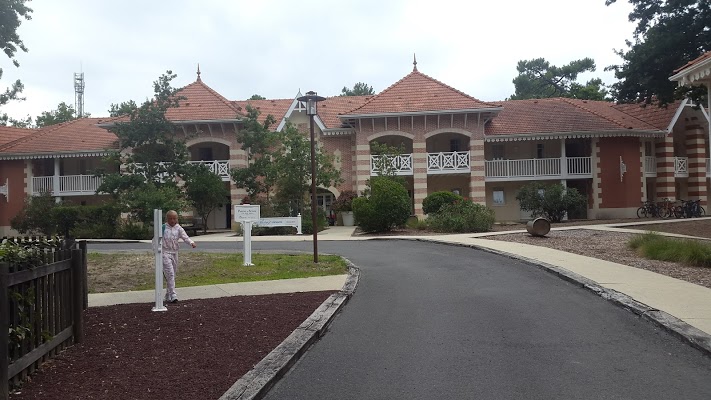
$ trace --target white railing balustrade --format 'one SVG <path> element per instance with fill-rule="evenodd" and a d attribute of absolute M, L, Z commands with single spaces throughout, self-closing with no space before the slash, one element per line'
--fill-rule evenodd
<path fill-rule="evenodd" d="M 650 177 L 656 176 L 657 172 L 657 168 L 656 157 L 652 156 L 645 156 L 644 159 L 644 172 L 645 176 L 652 176 Z"/>
<path fill-rule="evenodd" d="M 68 192 L 75 193 L 79 193 L 94 194 L 102 182 L 102 178 L 91 175 L 68 175 L 66 176 L 60 176 L 60 193 L 64 193 Z"/>
<path fill-rule="evenodd" d="M 231 179 L 230 175 L 229 160 L 214 160 L 212 161 L 189 161 L 190 164 L 197 165 L 203 165 L 207 166 L 210 171 L 217 175 L 221 177 L 223 181 L 228 181 Z"/>
<path fill-rule="evenodd" d="M 485 161 L 485 170 L 486 178 L 519 178 L 562 177 L 570 176 L 591 177 L 591 157 L 568 157 L 566 158 L 521 159 L 511 160 L 495 160 Z M 565 162 L 566 169 L 565 174 L 562 168 L 562 162 Z"/>
<path fill-rule="evenodd" d="M 428 153 L 428 158 L 427 171 L 431 174 L 440 174 L 464 172 L 470 172 L 470 162 L 469 151 L 463 152 L 450 152 Z"/>
<path fill-rule="evenodd" d="M 42 177 L 32 177 L 32 191 L 34 195 L 38 195 L 47 193 L 52 194 L 54 189 L 53 181 L 54 177 L 52 176 L 46 176 Z"/>
<path fill-rule="evenodd" d="M 674 157 L 674 165 L 675 177 L 688 177 L 688 158 L 686 157 Z"/>
<path fill-rule="evenodd" d="M 406 154 L 402 155 L 371 155 L 370 164 L 371 176 L 378 175 L 382 167 L 386 166 L 392 169 L 395 175 L 413 175 L 413 171 L 412 154 Z"/>

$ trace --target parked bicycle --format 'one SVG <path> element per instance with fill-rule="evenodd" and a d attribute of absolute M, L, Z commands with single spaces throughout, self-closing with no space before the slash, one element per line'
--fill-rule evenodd
<path fill-rule="evenodd" d="M 659 217 L 660 215 L 659 208 L 654 202 L 650 201 L 645 201 L 642 206 L 637 209 L 637 214 L 638 218 L 655 217 Z"/>
<path fill-rule="evenodd" d="M 674 214 L 676 218 L 689 218 L 702 217 L 706 215 L 705 210 L 700 204 L 700 200 L 681 200 L 681 205 L 674 208 Z"/>
<path fill-rule="evenodd" d="M 674 216 L 675 202 L 670 200 L 669 198 L 664 198 L 662 202 L 657 205 L 658 211 L 660 217 L 665 219 Z"/>

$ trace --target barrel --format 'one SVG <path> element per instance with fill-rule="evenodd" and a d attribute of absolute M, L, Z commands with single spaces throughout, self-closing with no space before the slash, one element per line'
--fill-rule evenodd
<path fill-rule="evenodd" d="M 550 229 L 550 223 L 547 219 L 543 218 L 537 218 L 527 222 L 526 229 L 530 235 L 540 237 L 544 236 L 549 233 Z"/>

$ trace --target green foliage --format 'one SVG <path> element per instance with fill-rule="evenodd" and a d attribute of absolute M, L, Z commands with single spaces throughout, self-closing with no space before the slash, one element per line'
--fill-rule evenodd
<path fill-rule="evenodd" d="M 344 86 L 340 95 L 341 96 L 353 96 L 374 95 L 375 93 L 373 87 L 366 84 L 362 82 L 357 82 L 353 87 L 353 89 L 350 89 Z"/>
<path fill-rule="evenodd" d="M 202 218 L 203 224 L 203 232 L 206 232 L 207 226 L 207 220 L 211 212 L 216 208 L 226 202 L 226 199 L 229 195 L 229 191 L 219 176 L 215 174 L 203 165 L 197 165 L 192 167 L 186 176 L 185 187 L 185 192 L 187 199 L 195 209 L 198 215 Z"/>
<path fill-rule="evenodd" d="M 560 222 L 566 213 L 570 213 L 584 209 L 587 205 L 587 199 L 574 188 L 567 189 L 560 184 L 551 184 L 547 185 L 539 182 L 533 182 L 522 187 L 517 194 L 516 198 L 520 203 L 521 210 L 530 211 L 533 218 L 542 216 L 553 222 Z"/>
<path fill-rule="evenodd" d="M 121 210 L 121 206 L 116 202 L 108 202 L 100 205 L 80 206 L 75 206 L 80 212 L 80 217 L 72 231 L 72 237 L 85 239 L 94 238 L 117 238 L 119 221 Z"/>
<path fill-rule="evenodd" d="M 378 156 L 373 162 L 373 167 L 378 176 L 396 177 L 404 185 L 405 182 L 403 177 L 397 177 L 394 163 L 392 162 L 393 158 L 404 154 L 405 150 L 404 145 L 397 146 L 390 146 L 386 144 L 374 141 L 370 143 L 370 149 L 371 155 Z"/>
<path fill-rule="evenodd" d="M 254 94 L 248 99 L 251 100 L 266 100 L 266 97 L 262 96 L 258 94 Z"/>
<path fill-rule="evenodd" d="M 711 267 L 711 246 L 694 240 L 681 240 L 668 238 L 656 233 L 648 232 L 647 233 L 633 237 L 628 244 L 629 247 L 636 250 L 645 257 L 657 260 L 676 262 L 681 262 L 692 266 L 705 267 Z"/>
<path fill-rule="evenodd" d="M 117 117 L 125 115 L 130 115 L 135 112 L 139 108 L 135 101 L 131 100 L 117 104 L 112 103 L 110 106 L 109 113 L 110 117 Z"/>
<path fill-rule="evenodd" d="M 333 204 L 332 209 L 337 212 L 340 211 L 352 211 L 352 201 L 359 196 L 356 191 L 349 190 L 343 190 Z"/>
<path fill-rule="evenodd" d="M 23 234 L 40 234 L 50 236 L 57 232 L 57 226 L 52 217 L 54 208 L 56 207 L 55 199 L 49 194 L 43 194 L 38 196 L 30 196 L 26 198 L 22 209 L 16 216 L 11 219 L 11 228 Z"/>
<path fill-rule="evenodd" d="M 35 124 L 37 128 L 53 125 L 74 120 L 78 118 L 76 111 L 72 105 L 68 105 L 64 102 L 60 102 L 56 110 L 42 112 L 41 114 L 35 118 Z M 83 116 L 87 117 L 88 115 Z"/>
<path fill-rule="evenodd" d="M 580 73 L 587 72 L 594 72 L 596 68 L 594 60 L 590 58 L 586 58 L 574 61 L 561 67 L 553 66 L 543 58 L 519 61 L 517 67 L 519 74 L 513 81 L 516 92 L 508 99 L 516 100 L 539 98 L 565 97 L 592 100 L 605 100 L 608 92 L 600 79 L 596 78 L 588 81 L 584 85 L 575 81 Z"/>
<path fill-rule="evenodd" d="M 463 200 L 463 197 L 448 191 L 439 191 L 431 194 L 426 197 L 423 201 L 423 210 L 424 214 L 428 214 L 437 212 L 446 204 L 451 204 Z"/>
<path fill-rule="evenodd" d="M 370 189 L 370 197 L 360 197 L 353 200 L 352 206 L 356 223 L 364 232 L 387 232 L 398 226 L 404 225 L 410 215 L 411 209 L 411 205 L 409 196 L 404 186 L 396 180 L 388 177 L 372 177 L 369 183 Z"/>
<path fill-rule="evenodd" d="M 606 70 L 614 70 L 618 82 L 612 85 L 612 94 L 616 101 L 625 102 L 634 102 L 657 103 L 663 105 L 674 101 L 676 83 L 668 80 L 676 69 L 711 49 L 711 5 L 708 0 L 691 0 L 679 1 L 657 0 L 628 0 L 634 7 L 629 16 L 629 20 L 637 23 L 634 33 L 634 41 L 626 41 L 627 49 L 615 51 L 623 59 L 622 64 L 607 67 Z M 697 103 L 702 102 L 706 91 L 693 90 L 690 97 Z M 608 6 L 617 0 L 606 0 Z M 687 94 L 682 90 L 678 95 Z"/>
<path fill-rule="evenodd" d="M 485 232 L 490 231 L 495 219 L 495 214 L 493 210 L 483 205 L 475 203 L 467 199 L 445 204 L 436 212 L 429 215 L 426 221 L 430 228 L 438 232 L 454 232 L 458 233 L 479 232 Z"/>
<path fill-rule="evenodd" d="M 420 230 L 427 230 L 429 227 L 427 220 L 419 220 L 416 216 L 412 216 L 407 220 L 406 224 L 407 228 L 411 229 Z"/>
<path fill-rule="evenodd" d="M 188 208 L 187 202 L 177 187 L 173 186 L 164 186 L 158 187 L 152 184 L 145 184 L 124 195 L 122 198 L 125 206 L 125 210 L 130 213 L 131 219 L 141 222 L 146 225 L 152 224 L 153 218 L 153 209 L 160 209 L 165 211 L 170 210 L 182 210 Z"/>
<path fill-rule="evenodd" d="M 16 68 L 20 63 L 16 60 L 15 55 L 18 50 L 25 52 L 28 51 L 17 32 L 21 24 L 23 18 L 26 20 L 31 20 L 31 14 L 33 10 L 25 5 L 29 0 L 7 0 L 0 3 L 0 48 L 8 57 Z M 7 104 L 10 100 L 25 100 L 18 97 L 24 87 L 20 80 L 16 80 L 11 87 L 0 93 L 0 106 Z M 4 113 L 0 119 L 7 123 L 8 116 Z M 1 79 L 4 71 L 0 67 L 0 77 Z"/>
<path fill-rule="evenodd" d="M 247 167 L 241 168 L 232 168 L 231 177 L 237 186 L 245 189 L 250 197 L 255 197 L 262 193 L 269 195 L 276 182 L 278 173 L 274 160 L 275 156 L 272 151 L 278 139 L 278 134 L 269 128 L 276 122 L 272 115 L 268 115 L 263 122 L 259 122 L 260 111 L 248 104 L 246 108 L 247 116 L 242 128 L 237 136 L 237 142 L 242 144 L 242 149 L 246 151 L 248 160 Z"/>
<path fill-rule="evenodd" d="M 302 213 L 301 219 L 302 221 L 302 234 L 313 234 L 313 230 L 312 215 L 309 209 L 306 213 Z M 322 231 L 328 227 L 328 222 L 325 214 L 323 210 L 317 207 L 317 217 L 318 231 Z"/>
<path fill-rule="evenodd" d="M 139 223 L 128 221 L 124 221 L 119 225 L 118 232 L 118 236 L 123 239 L 138 240 L 145 240 L 152 239 L 153 235 L 152 227 L 150 225 L 146 225 Z"/>
<path fill-rule="evenodd" d="M 80 219 L 81 209 L 77 206 L 62 204 L 58 204 L 51 210 L 51 214 L 47 216 L 54 222 L 58 233 L 66 238 L 71 236 L 71 232 L 74 228 Z"/>
<path fill-rule="evenodd" d="M 55 248 L 59 247 L 59 238 L 49 240 L 43 238 L 37 241 L 16 243 L 9 241 L 0 242 L 0 263 L 7 263 L 16 266 L 21 270 L 26 269 L 30 269 L 45 264 L 44 249 Z"/>

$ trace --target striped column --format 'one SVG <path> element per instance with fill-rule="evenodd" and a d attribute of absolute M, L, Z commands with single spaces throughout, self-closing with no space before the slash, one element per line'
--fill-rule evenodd
<path fill-rule="evenodd" d="M 232 145 L 229 150 L 229 160 L 228 162 L 230 170 L 245 168 L 247 165 L 247 156 L 246 152 L 236 145 Z M 230 197 L 232 206 L 241 204 L 242 200 L 247 194 L 247 192 L 244 188 L 238 187 L 231 181 L 230 188 Z M 231 214 L 232 210 L 230 210 Z"/>
<path fill-rule="evenodd" d="M 428 193 L 427 182 L 427 159 L 426 142 L 413 142 L 413 191 L 415 215 L 422 218 L 424 215 L 422 204 Z"/>
<path fill-rule="evenodd" d="M 470 163 L 471 167 L 469 195 L 470 199 L 474 202 L 482 205 L 486 205 L 485 169 L 484 141 L 483 138 L 477 139 L 472 138 L 470 141 Z"/>
<path fill-rule="evenodd" d="M 687 128 L 686 141 L 686 145 L 688 160 L 688 168 L 689 172 L 688 183 L 688 197 L 691 199 L 700 199 L 702 205 L 707 205 L 707 194 L 706 163 L 706 151 L 705 134 L 702 128 L 696 126 Z"/>
<path fill-rule="evenodd" d="M 640 140 L 640 165 L 641 187 L 641 201 L 643 202 L 649 200 L 655 200 L 653 199 L 648 199 L 647 192 L 647 181 L 645 173 L 645 142 L 642 140 Z"/>
<path fill-rule="evenodd" d="M 24 160 L 24 188 L 25 192 L 24 194 L 28 196 L 32 196 L 34 188 L 33 187 L 33 179 L 32 160 Z M 24 199 L 25 195 L 20 198 Z"/>
<path fill-rule="evenodd" d="M 367 182 L 370 178 L 370 145 L 366 143 L 364 144 L 357 144 L 355 147 L 355 153 L 353 159 L 353 167 L 354 169 L 352 174 L 353 178 L 353 187 L 359 194 L 367 188 Z"/>
<path fill-rule="evenodd" d="M 593 138 L 591 144 L 592 151 L 591 152 L 591 169 L 593 177 L 592 188 L 592 198 L 593 202 L 592 207 L 594 209 L 599 209 L 602 202 L 602 181 L 601 177 L 602 171 L 600 163 L 600 153 L 599 138 Z"/>
<path fill-rule="evenodd" d="M 656 197 L 660 200 L 667 198 L 671 200 L 676 200 L 676 195 L 674 169 L 674 157 L 673 136 L 670 134 L 655 143 L 657 168 L 656 191 Z"/>

